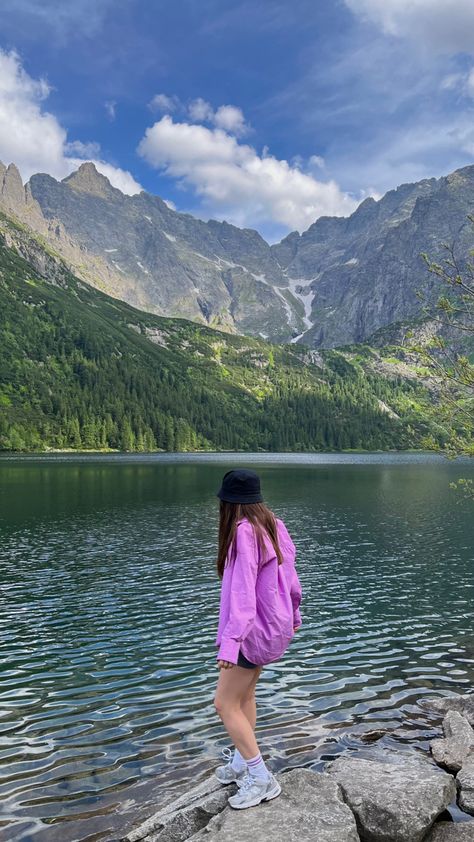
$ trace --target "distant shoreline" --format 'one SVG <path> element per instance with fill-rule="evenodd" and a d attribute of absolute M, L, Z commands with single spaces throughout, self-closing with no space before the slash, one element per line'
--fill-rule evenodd
<path fill-rule="evenodd" d="M 348 454 L 393 453 L 433 453 L 446 454 L 443 450 L 420 448 L 409 448 L 365 449 L 361 448 L 343 449 L 301 450 L 278 451 L 264 450 L 257 451 L 243 450 L 217 450 L 201 449 L 181 451 L 171 451 L 159 449 L 146 451 L 124 450 L 109 448 L 87 449 L 65 448 L 49 448 L 42 450 L 0 450 L 0 456 L 5 455 L 31 455 L 68 454 L 76 455 L 93 454 L 111 455 L 120 454 L 142 455 L 167 454 L 226 454 L 252 454 L 259 453 L 263 455 L 280 453 L 285 454 L 304 454 L 308 455 L 327 454 Z"/>
<path fill-rule="evenodd" d="M 468 463 L 473 463 L 473 457 L 464 453 L 453 455 L 444 450 L 414 448 L 375 450 L 356 449 L 305 451 L 296 451 L 208 450 L 171 451 L 163 450 L 141 451 L 127 451 L 115 449 L 84 449 L 52 448 L 45 450 L 17 451 L 0 450 L 0 462 L 15 459 L 22 460 L 61 457 L 79 458 L 96 457 L 114 460 L 120 457 L 134 461 L 156 457 L 162 457 L 166 460 L 173 457 L 182 460 L 188 458 L 192 460 L 198 457 L 235 457 L 239 459 L 247 457 L 253 460 L 260 458 L 264 461 L 273 457 L 280 457 L 283 461 L 294 456 L 299 463 L 304 456 L 309 460 L 320 457 L 391 457 L 403 459 L 403 457 L 442 457 L 446 461 Z"/>

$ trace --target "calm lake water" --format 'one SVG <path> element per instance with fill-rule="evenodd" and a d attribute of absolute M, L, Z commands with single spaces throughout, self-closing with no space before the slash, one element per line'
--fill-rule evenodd
<path fill-rule="evenodd" d="M 156 455 L 1 457 L 0 467 L 0 839 L 42 842 L 114 839 L 156 810 L 171 794 L 205 779 L 221 760 L 221 748 L 230 744 L 212 704 L 217 676 L 215 640 L 220 585 L 215 573 L 218 503 L 215 493 L 225 471 L 240 464 L 259 470 L 266 502 L 287 524 L 297 547 L 297 567 L 303 588 L 302 625 L 282 660 L 264 669 L 257 687 L 258 740 L 274 772 L 301 765 L 320 771 L 329 758 L 360 745 L 361 732 L 377 728 L 400 729 L 397 735 L 383 737 L 382 744 L 427 749 L 441 721 L 417 705 L 419 697 L 469 691 L 474 682 L 474 506 L 449 488 L 449 481 L 474 474 L 474 463 L 426 454 L 310 455 L 162 454 Z"/>

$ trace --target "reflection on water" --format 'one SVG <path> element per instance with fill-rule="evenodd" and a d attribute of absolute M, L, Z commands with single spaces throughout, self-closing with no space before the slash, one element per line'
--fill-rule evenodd
<path fill-rule="evenodd" d="M 472 475 L 471 464 L 419 456 L 316 457 L 279 454 L 270 456 L 55 457 L 0 459 L 0 839 L 56 842 L 114 838 L 158 807 L 172 790 L 204 779 L 220 759 L 221 747 L 230 744 L 213 707 L 219 583 L 214 571 L 217 524 L 217 490 L 223 473 L 238 462 L 258 468 L 266 501 L 286 522 L 298 548 L 297 564 L 304 594 L 303 623 L 282 661 L 264 668 L 257 689 L 259 743 L 275 772 L 299 765 L 322 770 L 325 760 L 356 745 L 362 730 L 403 728 L 398 737 L 384 737 L 385 744 L 427 747 L 441 720 L 415 704 L 420 696 L 467 691 L 474 679 L 474 582 L 472 576 L 472 504 L 458 499 L 447 483 L 460 476 Z"/>

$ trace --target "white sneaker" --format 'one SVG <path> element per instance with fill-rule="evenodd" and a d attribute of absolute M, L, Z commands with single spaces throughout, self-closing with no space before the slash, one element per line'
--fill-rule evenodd
<path fill-rule="evenodd" d="M 267 780 L 254 776 L 249 772 L 244 778 L 239 787 L 239 791 L 228 799 L 228 804 L 235 809 L 243 809 L 257 805 L 262 801 L 268 801 L 278 796 L 281 792 L 281 787 L 274 775 L 271 772 Z"/>
<path fill-rule="evenodd" d="M 224 748 L 222 751 L 223 756 L 229 761 L 224 765 L 219 766 L 213 771 L 220 783 L 225 784 L 229 784 L 233 782 L 240 786 L 248 772 L 248 767 L 246 766 L 240 771 L 236 773 L 231 764 L 233 754 L 232 750 L 228 748 Z"/>

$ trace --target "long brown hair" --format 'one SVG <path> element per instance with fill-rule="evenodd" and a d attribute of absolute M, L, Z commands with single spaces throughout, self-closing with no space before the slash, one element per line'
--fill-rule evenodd
<path fill-rule="evenodd" d="M 274 548 L 279 565 L 283 562 L 282 554 L 279 546 L 276 520 L 272 511 L 262 502 L 244 504 L 220 500 L 220 514 L 218 544 L 217 572 L 220 579 L 223 575 L 226 558 L 230 547 L 232 547 L 231 560 L 235 560 L 236 550 L 236 533 L 238 521 L 246 517 L 255 529 L 258 546 L 263 555 L 264 549 L 264 531 L 266 531 Z"/>

